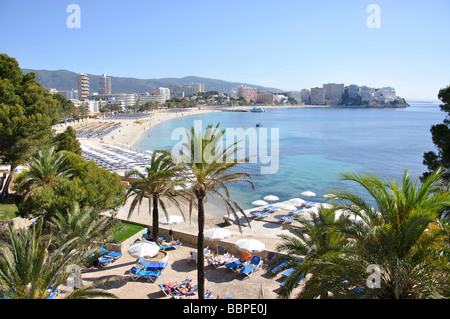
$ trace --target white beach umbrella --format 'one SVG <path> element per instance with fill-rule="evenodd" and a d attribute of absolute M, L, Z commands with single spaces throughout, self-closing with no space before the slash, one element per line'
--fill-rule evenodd
<path fill-rule="evenodd" d="M 174 225 L 180 223 L 184 220 L 182 216 L 181 215 L 173 214 L 168 214 L 168 216 L 163 216 L 163 217 L 159 219 L 159 223 L 167 225 Z"/>
<path fill-rule="evenodd" d="M 337 198 L 337 196 L 333 194 L 326 194 L 322 196 L 325 198 Z"/>
<path fill-rule="evenodd" d="M 326 209 L 330 209 L 333 208 L 333 205 L 326 203 L 322 203 L 321 206 Z"/>
<path fill-rule="evenodd" d="M 228 229 L 220 228 L 213 228 L 204 232 L 204 237 L 211 240 L 221 240 L 226 238 L 230 236 L 231 234 L 231 233 Z"/>
<path fill-rule="evenodd" d="M 304 191 L 306 192 L 302 192 L 301 195 L 304 196 L 308 197 L 312 197 L 316 196 L 316 193 L 315 193 L 311 191 Z"/>
<path fill-rule="evenodd" d="M 136 258 L 153 257 L 157 255 L 160 249 L 160 248 L 156 243 L 148 241 L 140 241 L 130 245 L 130 246 L 127 251 L 132 257 Z"/>
<path fill-rule="evenodd" d="M 267 202 L 263 200 L 255 200 L 257 201 L 253 201 L 251 204 L 254 206 L 263 206 L 268 205 L 268 202 Z"/>
<path fill-rule="evenodd" d="M 300 198 L 293 198 L 288 201 L 293 205 L 297 206 L 301 206 L 302 204 L 306 202 L 306 201 Z"/>
<path fill-rule="evenodd" d="M 277 196 L 273 195 L 267 195 L 269 196 L 265 196 L 264 199 L 266 201 L 270 201 L 268 202 L 275 201 L 279 200 L 279 198 Z"/>
<path fill-rule="evenodd" d="M 284 210 L 287 210 L 292 211 L 297 209 L 296 206 L 287 204 L 280 204 L 277 206 Z"/>
<path fill-rule="evenodd" d="M 253 239 L 239 239 L 235 244 L 238 249 L 252 253 L 259 252 L 265 249 L 265 244 L 257 240 Z"/>

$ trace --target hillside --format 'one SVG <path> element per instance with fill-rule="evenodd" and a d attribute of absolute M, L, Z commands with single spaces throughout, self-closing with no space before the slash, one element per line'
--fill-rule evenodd
<path fill-rule="evenodd" d="M 193 76 L 189 76 L 181 78 L 144 79 L 140 79 L 125 77 L 111 77 L 111 87 L 112 93 L 137 93 L 154 92 L 157 87 L 161 87 L 167 85 L 173 85 L 177 84 L 182 85 L 193 83 L 203 83 L 206 91 L 211 91 L 228 92 L 233 88 L 240 85 L 244 85 L 268 91 L 279 92 L 283 92 L 283 90 L 259 86 L 251 84 L 223 81 L 224 80 L 206 78 Z M 64 90 L 77 89 L 78 84 L 77 79 L 77 73 L 65 70 L 55 70 L 57 71 L 42 70 L 22 69 L 23 73 L 35 72 L 38 80 L 45 88 L 55 88 L 58 90 Z M 98 92 L 99 75 L 95 75 L 89 74 L 90 92 Z"/>

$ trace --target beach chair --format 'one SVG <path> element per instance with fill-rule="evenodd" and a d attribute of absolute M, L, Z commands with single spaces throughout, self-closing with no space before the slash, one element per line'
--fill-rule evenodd
<path fill-rule="evenodd" d="M 280 207 L 275 206 L 271 205 L 267 206 L 264 209 L 265 213 L 266 212 L 272 213 L 277 211 L 280 210 Z"/>
<path fill-rule="evenodd" d="M 280 219 L 283 224 L 288 224 L 292 223 L 295 219 L 295 217 L 293 216 L 282 216 Z"/>
<path fill-rule="evenodd" d="M 110 251 L 102 247 L 100 247 L 99 249 L 100 255 L 101 253 L 104 257 L 109 258 L 116 259 L 122 256 L 122 253 L 113 251 Z"/>
<path fill-rule="evenodd" d="M 252 260 L 252 256 L 251 254 L 247 252 L 243 252 L 243 253 L 241 256 L 241 258 L 234 261 L 225 265 L 227 268 L 233 270 L 233 271 L 237 271 L 237 269 L 245 265 L 251 258 Z"/>
<path fill-rule="evenodd" d="M 114 259 L 113 258 L 101 257 L 99 258 L 98 259 L 98 264 L 100 267 L 104 267 L 110 263 L 113 262 Z"/>
<path fill-rule="evenodd" d="M 250 275 L 255 271 L 261 267 L 262 263 L 261 257 L 257 256 L 253 256 L 253 257 L 249 264 L 243 268 L 240 272 L 241 273 L 245 275 L 247 279 L 248 278 L 252 276 Z"/>
<path fill-rule="evenodd" d="M 154 262 L 149 262 L 142 258 L 140 258 L 136 267 L 140 269 L 143 269 L 149 271 L 161 271 L 165 269 L 167 267 L 168 263 Z"/>
<path fill-rule="evenodd" d="M 217 268 L 228 263 L 233 257 L 234 256 L 229 253 L 228 253 L 224 255 L 220 255 L 212 258 L 207 259 L 209 265 L 210 264 Z"/>
<path fill-rule="evenodd" d="M 165 251 L 167 249 L 177 249 L 181 246 L 181 242 L 179 241 L 177 241 L 173 244 L 169 245 L 165 245 L 158 241 L 158 245 L 160 246 L 163 251 Z"/>
<path fill-rule="evenodd" d="M 269 212 L 265 212 L 263 213 L 262 213 L 258 215 L 253 219 L 257 220 L 260 220 L 270 215 L 270 214 Z"/>
<path fill-rule="evenodd" d="M 161 276 L 161 272 L 159 271 L 147 270 L 139 269 L 136 267 L 132 267 L 130 271 L 130 278 L 134 280 L 135 281 L 140 278 L 146 278 L 148 282 L 155 282 L 157 278 L 159 278 Z"/>
<path fill-rule="evenodd" d="M 174 294 L 176 296 L 180 295 L 175 291 L 173 287 L 167 284 L 158 284 L 158 286 L 163 293 L 167 296 L 172 296 L 173 298 Z M 188 279 L 188 278 L 184 280 L 183 280 L 180 285 L 183 286 L 185 286 L 188 282 L 192 282 L 192 279 Z M 178 282 L 175 282 L 175 285 L 178 285 Z"/>

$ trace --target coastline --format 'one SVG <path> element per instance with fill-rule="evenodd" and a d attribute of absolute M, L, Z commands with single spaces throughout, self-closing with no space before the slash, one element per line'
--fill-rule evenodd
<path fill-rule="evenodd" d="M 279 235 L 288 233 L 280 224 L 271 222 L 252 220 L 249 227 L 242 227 L 242 233 L 235 222 L 228 226 L 221 217 L 226 215 L 226 208 L 213 201 L 208 201 L 205 205 L 205 229 L 220 227 L 225 227 L 230 230 L 232 235 L 228 240 L 233 242 L 238 239 L 245 238 L 252 238 L 260 240 L 266 244 L 266 249 L 275 250 L 280 241 Z M 149 113 L 152 117 L 141 118 L 142 124 L 135 123 L 136 119 L 97 119 L 91 121 L 113 121 L 121 123 L 121 127 L 108 134 L 103 137 L 103 143 L 114 145 L 119 143 L 123 146 L 127 145 L 135 151 L 137 142 L 144 138 L 145 131 L 153 125 L 162 123 L 167 120 L 175 118 L 178 116 L 185 116 L 213 112 L 219 112 L 222 110 L 214 109 L 190 109 L 189 111 L 179 112 L 164 112 L 164 110 L 160 110 Z M 148 201 L 144 201 L 140 207 L 136 207 L 135 211 L 128 217 L 131 202 L 131 198 L 123 206 L 119 207 L 117 211 L 108 212 L 113 215 L 118 219 L 148 226 L 152 224 L 152 219 L 148 212 Z M 180 205 L 186 221 L 173 226 L 173 230 L 185 232 L 197 236 L 197 210 L 194 208 L 190 217 L 189 212 L 189 204 L 184 202 Z M 87 139 L 79 138 L 80 144 L 85 145 L 102 146 L 100 138 L 91 138 Z M 168 213 L 180 214 L 180 210 L 166 201 Z M 170 229 L 172 226 L 164 225 L 160 224 L 160 228 L 165 228 Z M 160 210 L 160 217 L 164 216 L 163 210 Z M 247 217 L 250 210 L 246 210 Z"/>

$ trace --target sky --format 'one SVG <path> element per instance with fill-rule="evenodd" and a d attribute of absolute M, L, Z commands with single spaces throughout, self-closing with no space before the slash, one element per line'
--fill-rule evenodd
<path fill-rule="evenodd" d="M 450 40 L 448 42 L 450 1 L 446 0 L 307 0 L 199 0 L 129 1 L 99 0 L 94 1 L 66 0 L 0 0 L 0 52 L 15 58 L 22 68 L 53 70 L 65 69 L 74 72 L 146 79 L 170 77 L 198 76 L 277 88 L 288 91 L 320 86 L 324 83 L 338 83 L 364 85 L 372 87 L 393 86 L 400 96 L 413 100 L 436 100 L 440 89 L 450 85 Z M 70 4 L 77 4 L 81 13 L 74 20 L 74 10 L 67 10 Z M 370 4 L 375 4 L 380 11 L 367 10 Z M 79 27 L 69 27 L 71 22 L 79 22 Z M 372 28 L 368 21 L 380 24 Z"/>

